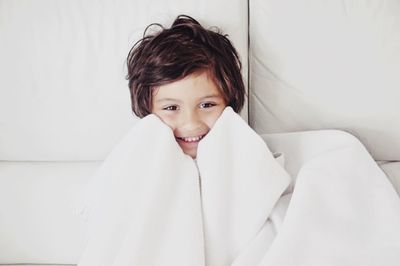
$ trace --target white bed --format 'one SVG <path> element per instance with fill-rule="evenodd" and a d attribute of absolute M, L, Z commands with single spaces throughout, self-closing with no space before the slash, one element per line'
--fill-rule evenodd
<path fill-rule="evenodd" d="M 294 175 L 307 155 L 306 148 L 300 144 L 317 130 L 334 129 L 349 132 L 363 143 L 400 193 L 400 105 L 398 105 L 400 81 L 398 73 L 400 66 L 400 3 L 395 0 L 296 1 L 278 0 L 191 1 L 175 0 L 132 1 L 124 0 L 116 1 L 98 0 L 95 5 L 89 1 L 43 0 L 0 0 L 0 261 L 0 265 L 20 264 L 25 265 L 72 265 L 76 263 L 83 246 L 86 232 L 76 212 L 76 206 L 91 175 L 119 139 L 137 119 L 131 113 L 127 84 L 125 59 L 130 48 L 140 37 L 148 24 L 158 22 L 168 26 L 179 13 L 191 15 L 207 26 L 219 26 L 230 38 L 239 52 L 243 63 L 243 73 L 248 90 L 248 99 L 242 115 L 257 132 L 264 136 L 273 151 L 292 155 L 286 166 Z"/>

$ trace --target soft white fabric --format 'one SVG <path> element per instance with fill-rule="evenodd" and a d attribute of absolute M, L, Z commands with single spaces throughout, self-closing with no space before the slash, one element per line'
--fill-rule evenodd
<path fill-rule="evenodd" d="M 198 172 L 194 161 L 188 156 L 184 154 L 173 136 L 172 131 L 155 116 L 151 115 L 141 120 L 128 134 L 107 159 L 93 181 L 92 190 L 89 194 L 88 206 L 99 199 L 97 206 L 89 214 L 89 232 L 91 236 L 80 260 L 79 266 L 124 265 L 229 265 L 258 233 L 266 222 L 273 207 L 290 181 L 289 176 L 275 160 L 263 141 L 231 108 L 227 108 L 206 137 L 201 141 L 198 151 L 197 161 L 201 176 L 201 190 Z M 264 254 L 258 253 L 258 260 Z"/>
<path fill-rule="evenodd" d="M 261 138 L 237 115 L 228 107 L 205 138 L 199 144 L 197 160 L 198 168 L 190 157 L 183 153 L 173 137 L 172 131 L 153 115 L 144 118 L 133 128 L 109 156 L 92 181 L 84 214 L 88 219 L 90 236 L 78 266 L 179 265 L 230 265 L 239 266 L 260 265 L 264 266 L 363 265 L 397 265 L 400 260 L 400 233 L 397 229 L 400 222 L 400 202 L 392 186 L 359 142 L 337 148 L 314 158 L 305 164 L 299 173 L 293 195 L 285 193 L 290 181 L 289 176 L 274 158 Z"/>
<path fill-rule="evenodd" d="M 399 195 L 400 195 L 400 162 L 378 162 L 381 168 L 387 175 L 389 179 L 392 183 L 396 190 Z"/>
<path fill-rule="evenodd" d="M 358 141 L 350 145 L 345 145 L 317 155 L 303 165 L 297 176 L 294 192 L 283 223 L 277 236 L 260 265 L 297 265 L 312 266 L 324 265 L 328 266 L 345 265 L 398 265 L 400 261 L 400 199 L 385 175 Z"/>
<path fill-rule="evenodd" d="M 264 140 L 272 151 L 278 151 L 284 155 L 285 155 L 284 166 L 292 177 L 296 177 L 299 171 L 303 165 L 314 157 L 329 152 L 333 149 L 354 144 L 354 142 L 359 142 L 356 137 L 345 131 L 330 129 L 332 130 L 319 130 L 295 132 L 284 133 L 266 134 L 260 135 Z M 377 161 L 377 163 L 391 182 L 398 194 L 400 196 L 400 162 L 384 161 Z"/>

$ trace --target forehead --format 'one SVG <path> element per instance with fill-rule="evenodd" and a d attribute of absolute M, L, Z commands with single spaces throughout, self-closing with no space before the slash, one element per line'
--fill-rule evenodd
<path fill-rule="evenodd" d="M 156 88 L 153 93 L 153 100 L 157 101 L 157 100 L 165 98 L 200 98 L 212 95 L 218 97 L 222 97 L 220 90 L 211 75 L 207 72 L 202 72 L 189 75 L 183 79 L 160 86 Z"/>

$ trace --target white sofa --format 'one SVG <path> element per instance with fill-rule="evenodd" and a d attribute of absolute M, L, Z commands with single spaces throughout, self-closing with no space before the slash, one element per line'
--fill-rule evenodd
<path fill-rule="evenodd" d="M 189 14 L 206 26 L 217 26 L 230 36 L 242 59 L 245 82 L 248 86 L 248 102 L 242 115 L 258 133 L 262 134 L 272 150 L 284 152 L 289 173 L 293 175 L 307 157 L 302 150 L 317 130 L 333 129 L 346 131 L 360 139 L 391 180 L 396 189 L 400 192 L 400 108 L 397 102 L 400 95 L 400 77 L 397 72 L 400 66 L 400 3 L 395 0 L 382 1 L 352 0 L 339 1 L 237 0 L 199 1 L 189 0 L 153 1 L 121 0 L 117 1 L 17 0 L 12 1 L 0 0 L 0 265 L 76 264 L 85 242 L 86 229 L 77 212 L 77 207 L 89 178 L 113 146 L 136 120 L 130 109 L 129 94 L 125 77 L 125 59 L 130 48 L 140 37 L 148 23 L 159 22 L 167 27 L 178 14 Z"/>

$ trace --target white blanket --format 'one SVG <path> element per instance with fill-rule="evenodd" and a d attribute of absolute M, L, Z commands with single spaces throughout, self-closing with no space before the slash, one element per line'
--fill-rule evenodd
<path fill-rule="evenodd" d="M 395 191 L 360 143 L 335 151 L 309 161 L 300 171 L 290 204 L 290 194 L 286 194 L 290 181 L 289 175 L 276 161 L 262 139 L 228 106 L 207 136 L 199 143 L 197 163 L 184 154 L 174 138 L 172 131 L 154 115 L 149 115 L 136 124 L 109 156 L 92 180 L 85 205 L 85 216 L 88 220 L 89 238 L 78 265 L 83 266 L 149 266 L 153 265 L 196 266 L 232 266 L 347 265 L 398 265 L 400 261 L 400 203 Z"/>

